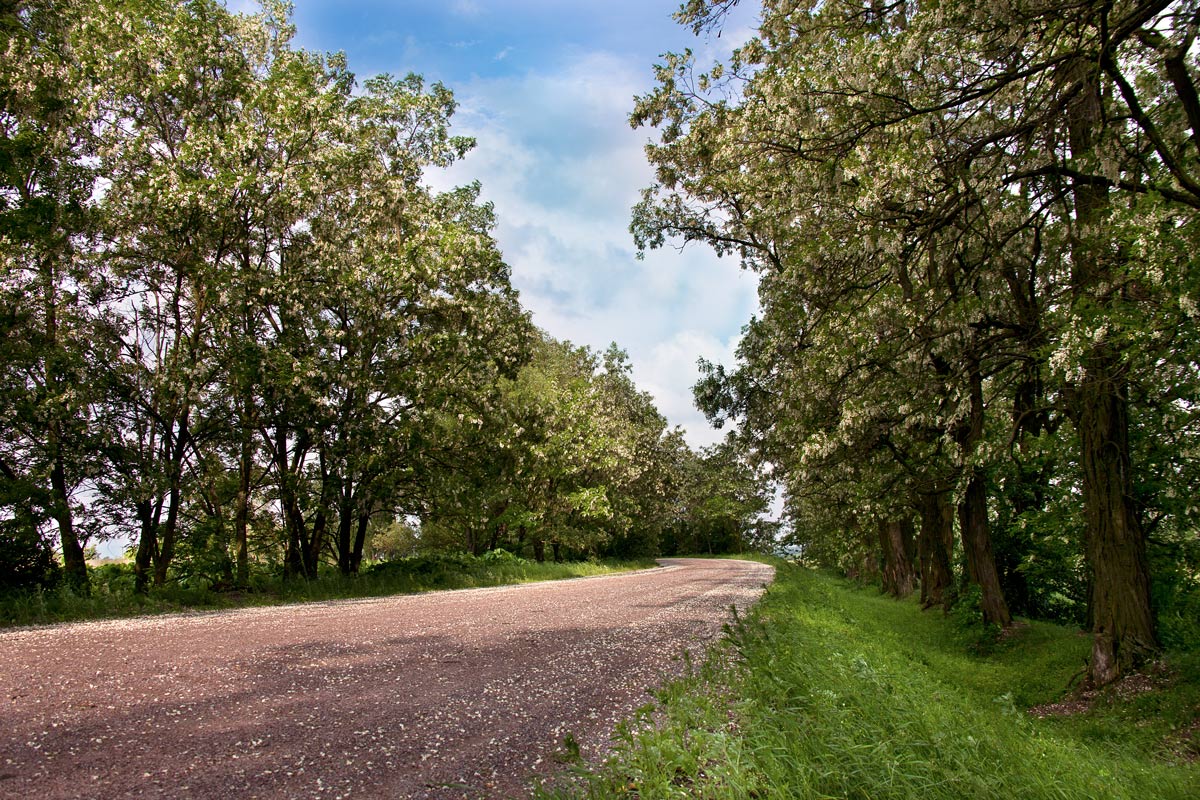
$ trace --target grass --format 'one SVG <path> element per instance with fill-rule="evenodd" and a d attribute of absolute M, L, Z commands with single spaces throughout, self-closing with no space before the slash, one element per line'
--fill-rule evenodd
<path fill-rule="evenodd" d="M 485 587 L 609 574 L 656 566 L 652 560 L 538 563 L 516 558 L 492 559 L 457 554 L 446 556 L 425 556 L 387 562 L 370 567 L 358 575 L 344 576 L 334 570 L 322 572 L 316 580 L 286 580 L 266 574 L 253 575 L 248 591 L 214 591 L 206 586 L 192 587 L 178 583 L 152 588 L 146 596 L 134 594 L 131 568 L 125 564 L 106 564 L 92 571 L 92 591 L 84 596 L 65 588 L 0 597 L 0 627 L 126 617 L 194 610 L 206 610 L 417 593 L 437 590 Z"/>
<path fill-rule="evenodd" d="M 749 618 L 731 627 L 726 644 L 619 729 L 613 758 L 593 771 L 577 770 L 545 797 L 706 798 L 859 798 L 866 800 L 921 798 L 1125 798 L 1146 800 L 1200 797 L 1200 733 L 1193 733 L 1200 714 L 1200 658 L 1195 654 L 1169 655 L 1157 689 L 1125 700 L 1113 692 L 1101 695 L 1088 713 L 1042 720 L 1026 712 L 1029 707 L 1059 700 L 1086 656 L 1089 641 L 1076 630 L 1035 621 L 994 647 L 980 648 L 979 633 L 937 612 L 922 612 L 914 602 L 898 602 L 824 574 L 780 564 L 775 583 Z"/>

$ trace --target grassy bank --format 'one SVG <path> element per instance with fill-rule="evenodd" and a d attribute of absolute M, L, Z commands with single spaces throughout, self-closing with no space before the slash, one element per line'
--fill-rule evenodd
<path fill-rule="evenodd" d="M 983 632 L 936 612 L 921 612 L 915 603 L 895 601 L 829 576 L 782 566 L 775 583 L 750 618 L 732 629 L 725 649 L 659 694 L 659 703 L 624 728 L 613 760 L 552 794 L 559 797 L 714 798 L 1056 798 L 1190 798 L 1200 796 L 1200 731 L 1200 653 L 1169 655 L 1159 673 L 1096 697 L 1089 712 L 1041 718 L 1027 709 L 1060 700 L 1087 653 L 1089 641 L 1076 630 L 1034 622 L 1003 641 L 981 646 Z"/>
<path fill-rule="evenodd" d="M 382 563 L 368 568 L 358 575 L 344 576 L 332 569 L 313 580 L 284 580 L 273 574 L 254 574 L 247 590 L 219 591 L 206 586 L 189 586 L 184 582 L 173 582 L 163 587 L 153 587 L 146 596 L 135 594 L 130 564 L 104 564 L 92 570 L 92 591 L 84 597 L 65 588 L 0 597 L 0 626 L 11 626 L 122 617 L 193 610 L 204 610 L 415 593 L 438 590 L 484 587 L 599 575 L 653 567 L 654 561 L 597 561 L 539 564 L 510 556 L 496 557 L 455 554 L 440 556 L 421 556 Z"/>

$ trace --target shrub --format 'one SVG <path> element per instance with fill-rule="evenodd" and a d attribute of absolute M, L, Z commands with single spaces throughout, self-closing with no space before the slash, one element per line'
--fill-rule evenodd
<path fill-rule="evenodd" d="M 484 564 L 491 565 L 503 565 L 507 564 L 516 565 L 525 565 L 530 563 L 528 560 L 514 554 L 502 548 L 488 551 L 479 557 L 479 561 Z"/>
<path fill-rule="evenodd" d="M 51 545 L 36 529 L 15 520 L 0 522 L 0 593 L 20 592 L 38 589 L 50 589 L 57 585 L 61 575 L 61 569 L 55 558 Z"/>

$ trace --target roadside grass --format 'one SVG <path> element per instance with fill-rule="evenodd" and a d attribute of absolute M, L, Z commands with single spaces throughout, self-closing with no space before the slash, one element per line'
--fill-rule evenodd
<path fill-rule="evenodd" d="M 92 570 L 92 589 L 86 596 L 64 587 L 55 590 L 14 594 L 0 597 L 0 627 L 114 618 L 197 610 L 216 610 L 242 607 L 374 597 L 452 589 L 477 588 L 601 575 L 654 567 L 654 560 L 619 561 L 611 560 L 556 563 L 538 563 L 510 556 L 495 557 L 452 554 L 421 556 L 384 562 L 366 568 L 358 575 L 345 576 L 335 570 L 322 571 L 315 580 L 293 579 L 289 581 L 265 572 L 252 574 L 249 588 L 241 590 L 218 591 L 206 585 L 190 586 L 185 582 L 172 582 L 163 587 L 152 587 L 147 595 L 134 594 L 132 568 L 127 564 L 105 564 Z"/>
<path fill-rule="evenodd" d="M 1200 797 L 1200 731 L 1200 661 L 1195 653 L 1169 655 L 1151 690 L 1125 699 L 1118 690 L 1099 694 L 1089 712 L 1066 717 L 1035 718 L 1027 708 L 1060 700 L 1086 657 L 1089 643 L 1077 630 L 1036 621 L 986 648 L 979 632 L 937 612 L 921 612 L 916 602 L 899 602 L 836 578 L 776 562 L 776 581 L 748 618 L 730 626 L 725 644 L 618 729 L 613 757 L 599 768 L 573 770 L 555 787 L 539 790 L 544 798 L 860 798 L 864 800 L 960 798 L 1122 798 L 1149 800 Z"/>

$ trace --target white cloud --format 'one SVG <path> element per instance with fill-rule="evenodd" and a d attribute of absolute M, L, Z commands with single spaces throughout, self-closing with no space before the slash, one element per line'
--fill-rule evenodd
<path fill-rule="evenodd" d="M 755 278 L 742 272 L 734 259 L 719 259 L 702 245 L 650 252 L 639 262 L 628 229 L 630 209 L 653 176 L 642 149 L 650 133 L 631 130 L 627 121 L 634 95 L 649 90 L 650 74 L 604 53 L 580 51 L 553 74 L 531 72 L 508 78 L 477 79 L 455 90 L 461 105 L 455 120 L 455 131 L 477 137 L 479 147 L 446 175 L 429 176 L 439 186 L 479 179 L 484 185 L 484 199 L 494 202 L 499 220 L 497 236 L 525 305 L 533 312 L 535 322 L 556 337 L 602 349 L 613 340 L 629 352 L 639 386 L 652 394 L 671 423 L 684 425 L 694 446 L 710 444 L 724 435 L 711 429 L 692 405 L 691 387 L 698 377 L 697 357 L 729 364 L 741 327 L 755 310 Z"/>
<path fill-rule="evenodd" d="M 474 0 L 456 0 L 450 6 L 452 13 L 458 16 L 468 18 L 478 17 L 482 10 L 479 4 Z"/>
<path fill-rule="evenodd" d="M 722 440 L 726 431 L 713 429 L 692 402 L 690 388 L 700 377 L 698 359 L 703 358 L 714 363 L 732 363 L 737 337 L 723 343 L 710 333 L 692 329 L 679 331 L 669 339 L 653 345 L 640 361 L 635 359 L 633 376 L 639 387 L 653 395 L 658 408 L 671 422 L 686 427 L 688 442 L 695 447 L 713 444 Z"/>

